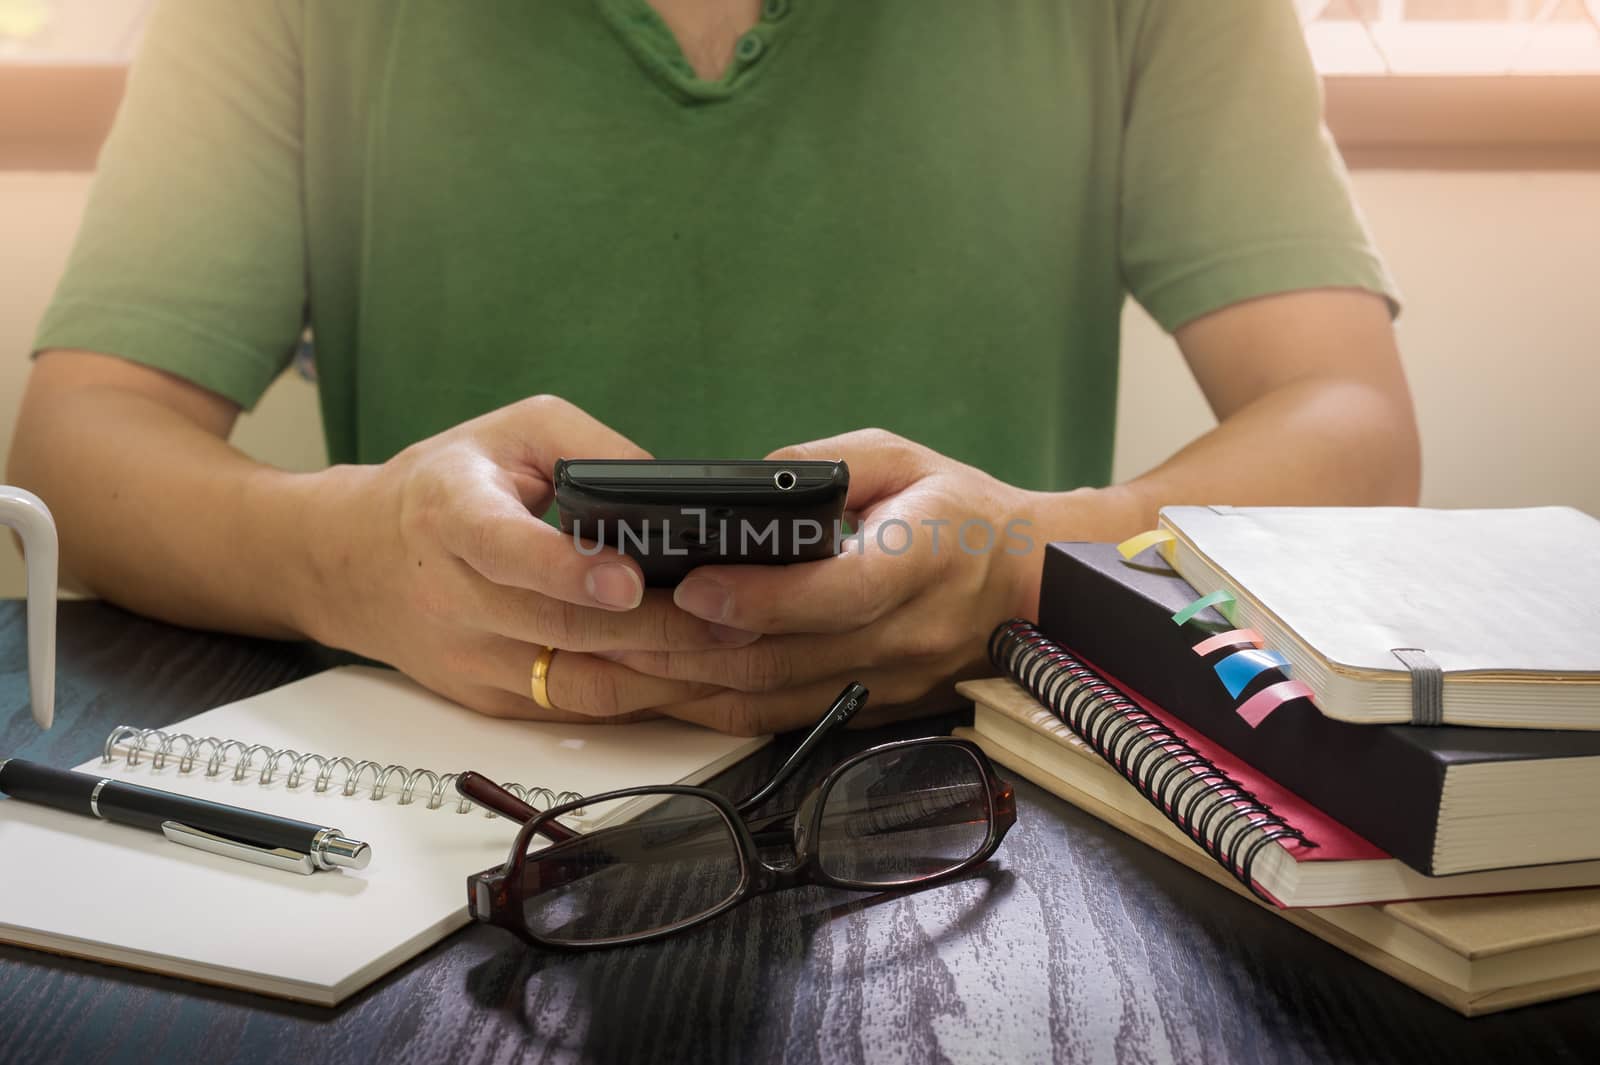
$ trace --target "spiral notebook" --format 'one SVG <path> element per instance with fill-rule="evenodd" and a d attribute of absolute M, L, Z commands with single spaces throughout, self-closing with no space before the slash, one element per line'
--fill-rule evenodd
<path fill-rule="evenodd" d="M 1023 622 L 1016 621 L 997 631 L 991 646 L 994 661 L 1028 691 L 1011 688 L 1014 698 L 985 689 L 975 728 L 1036 765 L 1074 767 L 1078 759 L 1063 759 L 1062 748 L 1082 745 L 1094 751 L 1166 818 L 1257 896 L 1279 907 L 1324 907 L 1410 899 L 1555 889 L 1600 884 L 1600 860 L 1435 876 L 1418 873 L 1294 793 Z"/>
<path fill-rule="evenodd" d="M 12 856 L 0 881 L 0 941 L 329 1006 L 467 923 L 466 876 L 504 861 L 519 825 L 457 804 L 450 775 L 470 768 L 508 783 L 535 802 L 644 784 L 701 782 L 755 750 L 767 740 L 731 737 L 675 721 L 648 721 L 624 726 L 548 724 L 487 718 L 442 699 L 390 670 L 344 666 L 196 716 L 158 733 L 122 728 L 105 738 L 111 761 L 98 756 L 77 769 L 339 828 L 374 848 L 369 868 L 301 876 L 174 845 L 158 835 L 8 799 L 0 800 L 0 854 Z"/>
<path fill-rule="evenodd" d="M 1473 1016 L 1600 988 L 1600 889 L 1590 888 L 1311 908 L 1271 909 L 1274 914 L 1465 1015 Z M 1028 694 L 1006 678 L 990 678 L 957 685 L 976 704 L 975 727 L 954 732 L 978 743 L 996 762 L 1200 874 L 1244 893 L 1244 889 L 1148 800 Z M 1022 722 L 1030 736 L 1014 747 L 1014 737 L 991 730 L 994 721 Z"/>
<path fill-rule="evenodd" d="M 1053 642 L 1026 621 L 1015 620 L 996 629 L 989 644 L 990 659 L 1060 721 L 1250 891 L 1273 905 L 1283 904 L 1262 886 L 1257 861 L 1295 860 L 1322 846 L 1282 816 L 1240 779 L 1239 766 L 1224 767 L 1226 756 L 1195 736 L 1183 734 L 1157 710 L 1125 693 L 1087 663 Z M 1365 858 L 1382 853 L 1347 831 L 1337 840 L 1340 848 Z"/>

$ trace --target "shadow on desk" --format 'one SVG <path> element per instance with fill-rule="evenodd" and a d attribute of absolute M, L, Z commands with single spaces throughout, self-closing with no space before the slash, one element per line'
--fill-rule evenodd
<path fill-rule="evenodd" d="M 593 1020 L 582 1043 L 585 1054 L 599 1060 L 636 1060 L 650 1056 L 638 1034 L 653 1029 L 717 1034 L 736 1017 L 741 1028 L 787 1024 L 804 971 L 832 971 L 843 979 L 835 991 L 848 995 L 850 987 L 972 934 L 990 906 L 1009 894 L 1016 880 L 1013 872 L 992 864 L 969 875 L 922 891 L 866 895 L 812 886 L 760 897 L 707 924 L 658 942 L 618 948 L 603 963 L 600 954 L 541 951 L 504 934 L 502 948 L 467 973 L 466 992 L 482 1008 L 499 1012 L 525 1032 L 550 1037 L 548 980 L 559 981 L 572 1009 L 587 1007 Z M 673 974 L 698 973 L 730 963 L 744 973 L 759 973 L 758 987 L 690 986 Z M 929 894 L 945 893 L 938 929 L 927 929 Z M 901 907 L 889 920 L 863 920 L 869 912 Z M 915 911 L 907 904 L 911 895 L 922 896 Z"/>

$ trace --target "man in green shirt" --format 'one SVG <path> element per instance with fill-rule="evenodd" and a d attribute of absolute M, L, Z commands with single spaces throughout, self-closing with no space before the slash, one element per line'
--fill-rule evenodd
<path fill-rule="evenodd" d="M 488 713 L 525 716 L 668 714 L 755 732 L 809 723 L 848 676 L 868 684 L 878 704 L 921 705 L 982 656 L 983 638 L 1002 617 L 1033 613 L 1044 540 L 1112 539 L 1148 526 L 1162 503 L 1414 503 L 1419 445 L 1391 327 L 1392 287 L 1351 204 L 1291 5 L 1250 0 L 579 0 L 463 5 L 436 0 L 164 0 L 153 17 L 65 279 L 42 325 L 9 473 L 55 509 L 67 568 L 100 595 L 179 623 L 322 641 L 392 663 L 428 686 Z M 868 549 L 800 567 L 711 567 L 669 593 L 643 591 L 636 564 L 611 551 L 587 557 L 542 521 L 557 456 L 749 457 L 772 453 L 847 459 Z M 1221 424 L 1156 470 L 1109 488 L 1120 307 L 1129 292 L 1177 339 Z M 332 469 L 295 475 L 256 464 L 224 443 L 234 420 L 283 368 L 309 323 Z M 903 555 L 872 550 L 874 527 L 892 519 L 955 530 L 967 519 L 1030 521 L 1031 553 L 967 553 L 919 534 Z M 545 647 L 561 650 L 538 693 L 529 672 Z"/>

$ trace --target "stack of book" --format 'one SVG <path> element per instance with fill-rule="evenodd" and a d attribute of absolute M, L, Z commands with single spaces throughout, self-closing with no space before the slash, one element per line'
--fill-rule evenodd
<path fill-rule="evenodd" d="M 1600 566 L 1600 522 L 1563 508 L 1510 511 L 1184 507 L 1163 511 L 1161 529 L 1121 546 L 1064 542 L 1047 548 L 1038 625 L 1013 621 L 995 632 L 990 655 L 1006 677 L 963 684 L 976 709 L 971 736 L 998 762 L 1196 870 L 1255 898 L 1283 917 L 1466 1015 L 1474 1015 L 1600 988 Z"/>

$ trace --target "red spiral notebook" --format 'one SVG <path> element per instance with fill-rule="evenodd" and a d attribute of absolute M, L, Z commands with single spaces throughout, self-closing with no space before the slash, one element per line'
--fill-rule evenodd
<path fill-rule="evenodd" d="M 1600 885 L 1600 860 L 1429 877 L 1411 868 L 1157 706 L 1021 621 L 996 634 L 992 657 L 1023 687 L 985 688 L 973 730 L 1047 770 L 1105 801 L 1126 800 L 1125 781 L 1132 784 L 1150 805 L 1254 893 L 1277 907 L 1325 907 L 1413 899 L 1520 892 Z M 1121 777 L 1084 771 L 1074 761 L 1102 760 Z"/>

